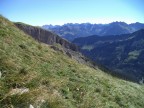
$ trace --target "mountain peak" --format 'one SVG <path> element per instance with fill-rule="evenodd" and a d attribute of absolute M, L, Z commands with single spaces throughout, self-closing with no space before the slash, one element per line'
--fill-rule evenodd
<path fill-rule="evenodd" d="M 127 23 L 123 22 L 119 21 L 121 22 L 117 21 L 115 22 L 109 23 L 112 25 L 125 25 L 123 26 L 128 25 Z"/>
<path fill-rule="evenodd" d="M 118 35 L 131 33 L 143 28 L 144 28 L 144 24 L 140 23 L 139 25 L 139 23 L 135 24 L 128 24 L 124 22 L 120 22 L 116 21 L 117 22 L 113 22 L 108 24 L 93 24 L 89 23 L 73 24 L 74 23 L 66 24 L 58 27 L 54 26 L 56 27 L 47 28 L 46 26 L 43 26 L 44 29 L 47 29 L 52 31 L 58 34 L 64 38 L 70 41 L 72 41 L 76 38 L 81 37 L 86 37 L 92 35 L 98 35 L 102 36 L 109 35 Z"/>

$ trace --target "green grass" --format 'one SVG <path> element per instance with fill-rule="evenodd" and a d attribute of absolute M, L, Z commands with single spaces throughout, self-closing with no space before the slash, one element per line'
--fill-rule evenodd
<path fill-rule="evenodd" d="M 2 76 L 0 79 L 0 108 L 6 108 L 10 107 L 19 108 L 28 108 L 31 103 L 34 107 L 39 106 L 42 108 L 143 108 L 144 104 L 144 86 L 129 82 L 113 77 L 110 75 L 105 73 L 99 69 L 96 70 L 85 65 L 80 64 L 76 61 L 63 54 L 62 52 L 58 52 L 51 49 L 49 45 L 43 44 L 37 42 L 29 36 L 25 34 L 20 30 L 15 27 L 13 23 L 2 17 L 0 17 L 0 69 Z M 16 88 L 29 88 L 29 92 L 21 94 L 11 94 L 12 90 Z"/>
<path fill-rule="evenodd" d="M 128 56 L 125 60 L 125 62 L 129 62 L 135 60 L 137 60 L 138 57 L 142 51 L 143 50 L 135 50 L 130 52 L 129 51 Z"/>
<path fill-rule="evenodd" d="M 86 45 L 81 48 L 84 50 L 88 50 L 89 51 L 93 49 L 95 47 L 91 45 Z"/>

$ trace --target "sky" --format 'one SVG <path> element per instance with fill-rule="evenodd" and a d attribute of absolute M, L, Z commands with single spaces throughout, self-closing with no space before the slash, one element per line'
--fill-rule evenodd
<path fill-rule="evenodd" d="M 88 23 L 86 22 L 93 23 L 103 23 L 101 24 L 109 23 L 115 21 L 120 21 L 128 23 L 132 23 L 137 22 L 144 23 L 144 0 L 0 0 L 0 14 L 12 21 L 17 22 L 21 22 L 29 24 L 36 26 L 41 26 L 47 24 L 57 25 L 61 25 L 65 23 Z"/>

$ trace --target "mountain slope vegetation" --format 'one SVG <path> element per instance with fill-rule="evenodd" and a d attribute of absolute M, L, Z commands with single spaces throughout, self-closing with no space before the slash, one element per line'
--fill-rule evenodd
<path fill-rule="evenodd" d="M 144 62 L 144 56 L 143 58 L 144 52 L 144 29 L 142 29 L 138 31 L 131 34 L 122 35 L 102 36 L 104 37 L 96 36 L 92 36 L 81 38 L 75 39 L 73 42 L 77 44 L 77 45 L 81 47 L 83 53 L 90 58 L 100 64 L 101 64 L 114 71 L 113 73 L 121 74 L 122 75 L 128 79 L 130 79 L 137 82 L 141 81 L 144 77 L 144 66 L 143 68 Z"/>
<path fill-rule="evenodd" d="M 134 83 L 122 80 L 105 73 L 98 68 L 94 69 L 80 63 L 59 51 L 57 51 L 51 48 L 50 45 L 38 42 L 30 36 L 26 34 L 15 26 L 12 22 L 0 16 L 0 108 L 28 108 L 33 106 L 35 108 L 39 107 L 42 108 L 122 108 L 120 107 L 129 108 L 143 108 L 144 104 L 144 86 Z"/>

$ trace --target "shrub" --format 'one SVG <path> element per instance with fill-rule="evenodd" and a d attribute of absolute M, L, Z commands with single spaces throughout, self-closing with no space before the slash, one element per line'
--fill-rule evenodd
<path fill-rule="evenodd" d="M 40 50 L 42 49 L 42 45 L 40 43 L 38 46 L 39 51 Z"/>
<path fill-rule="evenodd" d="M 28 74 L 28 71 L 24 68 L 22 68 L 19 73 L 24 75 Z"/>
<path fill-rule="evenodd" d="M 22 44 L 21 44 L 18 46 L 22 49 L 26 49 L 26 46 Z"/>
<path fill-rule="evenodd" d="M 96 88 L 96 90 L 95 91 L 100 93 L 101 91 L 101 89 L 100 88 Z"/>

